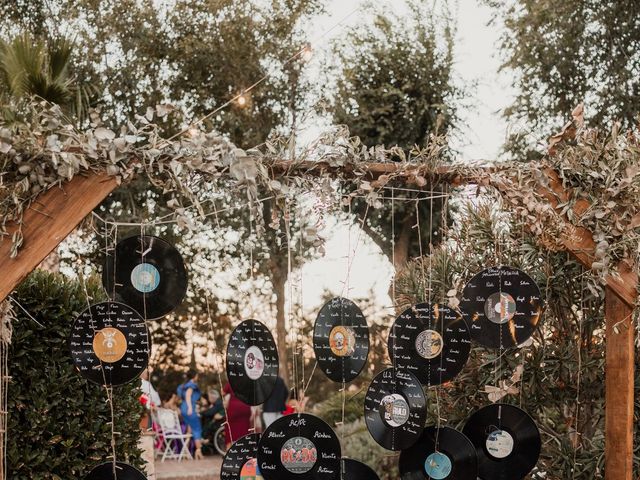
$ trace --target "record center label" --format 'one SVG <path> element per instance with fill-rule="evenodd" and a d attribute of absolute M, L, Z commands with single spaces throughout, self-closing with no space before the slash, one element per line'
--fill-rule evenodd
<path fill-rule="evenodd" d="M 93 340 L 93 349 L 95 354 L 102 362 L 109 363 L 115 363 L 122 359 L 126 353 L 127 349 L 127 343 L 125 335 L 118 329 L 110 327 L 107 327 L 97 332 Z"/>
<path fill-rule="evenodd" d="M 428 477 L 434 480 L 442 480 L 447 478 L 450 474 L 452 470 L 452 462 L 448 456 L 440 452 L 433 452 L 426 458 L 424 468 Z"/>
<path fill-rule="evenodd" d="M 383 397 L 381 401 L 381 411 L 383 420 L 391 427 L 400 427 L 408 421 L 410 414 L 409 405 L 402 395 L 398 394 L 390 394 Z"/>
<path fill-rule="evenodd" d="M 282 465 L 290 472 L 296 474 L 304 474 L 313 468 L 317 460 L 317 450 L 314 444 L 308 438 L 297 436 L 286 441 L 281 449 L 280 456 Z"/>
<path fill-rule="evenodd" d="M 343 326 L 337 326 L 331 329 L 329 336 L 329 342 L 331 350 L 335 355 L 340 357 L 349 356 L 353 354 L 355 350 L 355 345 L 356 341 L 354 332 L 351 328 Z"/>
<path fill-rule="evenodd" d="M 500 459 L 505 458 L 512 453 L 514 445 L 513 437 L 505 430 L 494 430 L 488 437 L 486 441 L 486 447 L 487 451 L 492 457 Z"/>
<path fill-rule="evenodd" d="M 502 324 L 506 323 L 513 318 L 516 313 L 516 303 L 514 299 L 510 294 L 502 292 L 495 292 L 489 296 L 485 302 L 485 316 L 492 322 L 498 324 Z"/>
<path fill-rule="evenodd" d="M 244 360 L 244 365 L 245 371 L 248 377 L 252 380 L 257 380 L 263 375 L 265 366 L 264 361 L 264 356 L 261 349 L 254 345 L 249 347 L 245 353 Z"/>
<path fill-rule="evenodd" d="M 240 480 L 263 480 L 262 476 L 259 469 L 256 458 L 250 458 L 242 467 L 240 473 Z"/>
<path fill-rule="evenodd" d="M 442 351 L 443 347 L 443 339 L 439 332 L 429 329 L 421 331 L 416 338 L 415 345 L 417 353 L 422 357 L 429 360 L 438 357 Z"/>
<path fill-rule="evenodd" d="M 160 282 L 160 275 L 158 269 L 150 263 L 140 263 L 133 268 L 131 272 L 131 283 L 136 290 L 143 293 L 148 293 L 154 291 L 158 286 Z"/>

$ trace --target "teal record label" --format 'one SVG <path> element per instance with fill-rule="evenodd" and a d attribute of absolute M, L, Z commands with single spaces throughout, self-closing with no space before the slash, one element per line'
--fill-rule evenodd
<path fill-rule="evenodd" d="M 448 456 L 440 452 L 433 452 L 426 458 L 424 466 L 426 474 L 433 480 L 442 480 L 447 478 L 450 474 L 452 470 L 452 463 Z"/>
<path fill-rule="evenodd" d="M 160 274 L 157 268 L 151 264 L 147 263 L 140 263 L 132 269 L 131 276 L 131 282 L 134 288 L 140 292 L 147 293 L 154 291 L 158 286 L 160 282 Z"/>

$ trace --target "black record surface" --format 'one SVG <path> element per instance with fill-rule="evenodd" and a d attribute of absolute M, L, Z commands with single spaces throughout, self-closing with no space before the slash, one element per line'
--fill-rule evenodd
<path fill-rule="evenodd" d="M 232 444 L 225 454 L 221 468 L 220 477 L 221 480 L 240 480 L 251 476 L 255 477 L 260 474 L 257 462 L 257 453 L 260 434 L 253 433 L 243 436 Z"/>
<path fill-rule="evenodd" d="M 263 433 L 259 443 L 257 458 L 263 480 L 336 480 L 340 479 L 341 448 L 337 436 L 330 426 L 318 417 L 304 413 L 284 416 L 272 423 Z"/>
<path fill-rule="evenodd" d="M 125 384 L 137 378 L 147 366 L 151 347 L 149 332 L 144 319 L 135 311 L 128 306 L 117 302 L 108 301 L 92 305 L 79 314 L 72 325 L 68 343 L 74 364 L 81 375 L 88 380 L 100 385 L 114 386 Z"/>
<path fill-rule="evenodd" d="M 102 279 L 105 290 L 112 299 L 126 303 L 142 314 L 145 319 L 156 319 L 168 314 L 181 304 L 187 289 L 187 276 L 183 260 L 180 254 L 171 244 L 160 238 L 152 236 L 133 236 L 118 242 L 114 249 L 108 249 L 103 269 Z"/>
<path fill-rule="evenodd" d="M 132 466 L 128 464 L 120 462 L 116 462 L 116 472 L 115 477 L 113 471 L 113 462 L 108 462 L 96 466 L 89 472 L 85 478 L 85 480 L 146 480 L 147 478 L 144 474 Z"/>
<path fill-rule="evenodd" d="M 420 437 L 424 428 L 427 412 L 427 404 L 422 386 L 417 378 L 410 372 L 389 368 L 379 373 L 372 381 L 367 391 L 364 404 L 365 422 L 370 433 L 376 442 L 387 449 L 397 451 L 408 448 L 416 442 Z"/>
<path fill-rule="evenodd" d="M 340 480 L 379 480 L 379 477 L 371 467 L 359 461 L 347 458 L 342 458 L 342 466 L 343 472 Z"/>
<path fill-rule="evenodd" d="M 419 441 L 408 449 L 401 451 L 399 465 L 402 480 L 476 480 L 478 471 L 478 462 L 475 447 L 464 434 L 452 428 L 446 427 L 439 428 L 433 427 L 428 427 L 424 431 Z"/>
<path fill-rule="evenodd" d="M 226 369 L 229 382 L 236 396 L 245 403 L 255 406 L 264 403 L 273 391 L 279 371 L 279 359 L 276 345 L 272 335 L 267 327 L 259 321 L 250 319 L 242 322 L 232 331 L 227 345 L 226 360 Z"/>
<path fill-rule="evenodd" d="M 468 420 L 464 427 L 463 432 L 475 446 L 478 458 L 478 477 L 483 480 L 518 480 L 524 478 L 533 468 L 536 464 L 540 455 L 541 443 L 540 433 L 533 419 L 524 411 L 512 405 L 506 404 L 493 404 L 476 411 Z"/>
<path fill-rule="evenodd" d="M 429 386 L 442 384 L 454 378 L 462 369 L 467 361 L 471 346 L 470 334 L 466 323 L 458 313 L 445 305 L 422 303 L 410 307 L 397 317 L 390 331 L 388 342 L 388 349 L 394 368 L 406 370 L 415 375 L 423 385 Z"/>
<path fill-rule="evenodd" d="M 349 382 L 357 377 L 366 363 L 369 349 L 369 334 L 366 320 L 360 308 L 351 300 L 341 297 L 335 297 L 327 302 L 321 309 L 317 317 L 314 328 L 313 343 L 315 353 L 319 366 L 328 377 L 335 382 Z"/>
<path fill-rule="evenodd" d="M 515 347 L 529 339 L 537 327 L 541 318 L 543 307 L 540 290 L 531 277 L 522 271 L 512 267 L 501 266 L 488 268 L 475 275 L 467 284 L 463 290 L 460 305 L 463 316 L 469 328 L 472 339 L 489 348 L 506 348 Z"/>

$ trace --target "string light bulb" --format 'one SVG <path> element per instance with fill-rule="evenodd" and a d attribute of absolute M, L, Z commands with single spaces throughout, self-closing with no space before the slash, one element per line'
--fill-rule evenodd
<path fill-rule="evenodd" d="M 242 108 L 246 106 L 248 103 L 248 99 L 245 93 L 244 92 L 237 96 L 236 100 L 235 100 L 237 105 Z"/>
<path fill-rule="evenodd" d="M 301 58 L 306 62 L 310 61 L 313 55 L 313 49 L 310 43 L 307 43 L 304 47 L 301 54 Z"/>

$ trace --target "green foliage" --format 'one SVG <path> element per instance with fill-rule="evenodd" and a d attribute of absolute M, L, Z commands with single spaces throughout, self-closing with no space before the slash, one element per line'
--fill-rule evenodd
<path fill-rule="evenodd" d="M 80 377 L 73 368 L 68 347 L 68 337 L 73 318 L 88 305 L 83 286 L 79 282 L 57 275 L 36 271 L 20 284 L 14 296 L 44 327 L 39 326 L 18 308 L 9 357 L 11 381 L 8 394 L 9 436 L 7 455 L 9 479 L 18 480 L 63 480 L 81 478 L 96 464 L 107 460 L 111 446 L 110 410 L 104 389 L 89 383 Z M 114 389 L 115 431 L 121 433 L 117 437 L 117 457 L 138 466 L 142 465 L 137 442 L 140 434 L 139 423 L 142 413 L 138 400 L 139 392 L 135 383 Z M 87 284 L 91 303 L 103 299 L 102 289 L 96 281 Z"/>
<path fill-rule="evenodd" d="M 27 99 L 34 96 L 65 108 L 72 116 L 79 119 L 83 118 L 92 102 L 94 95 L 93 89 L 86 83 L 77 82 L 70 72 L 71 67 L 72 43 L 65 38 L 50 39 L 46 42 L 36 38 L 26 32 L 7 42 L 0 40 L 0 93 L 5 95 L 14 100 Z"/>
<path fill-rule="evenodd" d="M 484 0 L 494 6 L 505 27 L 501 42 L 504 61 L 502 66 L 515 74 L 518 93 L 513 104 L 506 112 L 507 117 L 516 121 L 523 120 L 534 138 L 512 137 L 510 146 L 512 152 L 522 158 L 532 154 L 543 138 L 561 125 L 578 103 L 585 101 L 587 120 L 594 126 L 604 127 L 616 120 L 622 121 L 625 129 L 635 124 L 638 113 L 638 97 L 640 93 L 639 58 L 640 44 L 640 3 L 634 0 L 608 1 L 588 0 Z"/>
<path fill-rule="evenodd" d="M 549 251 L 527 232 L 517 215 L 504 212 L 494 196 L 465 205 L 456 216 L 455 227 L 446 232 L 449 242 L 443 242 L 430 258 L 415 259 L 402 273 L 396 283 L 398 303 L 406 305 L 423 300 L 430 279 L 433 289 L 430 300 L 444 303 L 456 302 L 465 284 L 473 275 L 489 265 L 512 265 L 528 272 L 541 288 L 546 307 L 541 326 L 535 333 L 532 344 L 507 351 L 501 357 L 498 352 L 474 346 L 467 364 L 458 377 L 438 389 L 438 400 L 431 388 L 430 421 L 437 419 L 438 408 L 443 423 L 455 427 L 462 427 L 470 413 L 490 402 L 484 386 L 498 386 L 503 379 L 512 384 L 511 377 L 519 366 L 525 367 L 521 379 L 515 382 L 519 393 L 508 395 L 502 400 L 520 406 L 533 416 L 541 431 L 543 448 L 540 460 L 531 478 L 558 480 L 572 478 L 575 457 L 576 478 L 604 479 L 604 372 L 605 366 L 604 305 L 597 273 L 586 271 L 565 253 Z M 636 446 L 640 438 L 636 430 Z"/>

